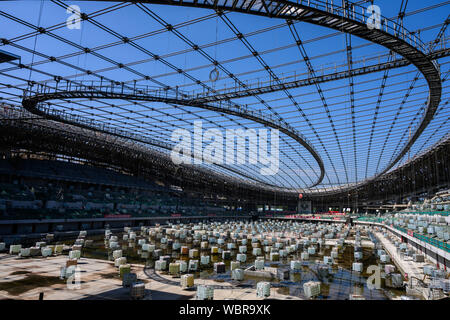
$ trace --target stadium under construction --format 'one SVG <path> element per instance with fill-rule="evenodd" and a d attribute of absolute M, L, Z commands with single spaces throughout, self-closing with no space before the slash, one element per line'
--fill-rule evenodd
<path fill-rule="evenodd" d="M 450 46 L 448 34 L 450 1 L 264 0 L 203 0 L 87 1 L 43 0 L 0 2 L 0 299 L 39 300 L 442 300 L 450 298 L 450 116 L 448 88 Z"/>

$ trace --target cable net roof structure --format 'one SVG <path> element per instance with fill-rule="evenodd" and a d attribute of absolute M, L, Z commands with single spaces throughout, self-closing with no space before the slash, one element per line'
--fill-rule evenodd
<path fill-rule="evenodd" d="M 201 123 L 203 132 L 213 129 L 225 138 L 227 130 L 243 129 L 236 134 L 246 136 L 244 130 L 279 130 L 279 165 L 275 174 L 262 174 L 261 147 L 260 140 L 245 139 L 245 153 L 236 155 L 233 163 L 210 163 L 203 161 L 197 165 L 230 177 L 247 180 L 264 188 L 274 188 L 296 193 L 319 193 L 357 186 L 413 158 L 445 138 L 449 132 L 448 86 L 450 45 L 448 31 L 450 1 L 421 1 L 417 0 L 373 1 L 381 10 L 381 31 L 386 39 L 375 36 L 364 28 L 371 13 L 371 1 L 197 1 L 184 2 L 172 1 L 113 2 L 108 1 L 55 1 L 2 2 L 0 6 L 1 49 L 21 58 L 0 64 L 0 102 L 19 105 L 49 121 L 60 121 L 126 138 L 146 148 L 169 154 L 176 144 L 172 136 L 177 129 L 194 133 L 194 125 Z M 270 154 L 276 146 L 271 137 L 263 149 Z M 228 155 L 224 141 L 223 159 Z M 398 39 L 400 45 L 389 44 Z"/>

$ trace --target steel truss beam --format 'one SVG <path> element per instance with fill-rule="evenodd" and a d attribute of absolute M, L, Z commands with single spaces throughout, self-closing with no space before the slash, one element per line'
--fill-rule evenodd
<path fill-rule="evenodd" d="M 142 1 L 147 3 L 193 7 L 207 8 L 219 11 L 227 10 L 262 16 L 301 21 L 333 29 L 353 35 L 383 46 L 398 54 L 418 68 L 425 78 L 430 90 L 425 113 L 419 125 L 414 132 L 412 136 L 392 161 L 383 169 L 372 177 L 362 182 L 367 183 L 385 173 L 389 170 L 404 156 L 431 121 L 441 99 L 442 86 L 438 64 L 427 56 L 428 50 L 418 37 L 410 32 L 401 25 L 389 19 L 381 17 L 381 24 L 379 29 L 369 26 L 369 17 L 363 8 L 353 4 L 349 7 L 341 7 L 332 3 L 313 0 L 303 1 L 296 3 L 290 1 L 276 0 L 268 2 L 264 0 L 256 1 L 236 0 L 232 2 L 221 0 L 213 2 L 206 0 L 169 0 Z"/>
<path fill-rule="evenodd" d="M 32 152 L 43 152 L 51 154 L 62 154 L 120 168 L 124 171 L 154 179 L 161 179 L 167 182 L 184 187 L 204 188 L 204 190 L 219 192 L 218 189 L 229 189 L 224 195 L 228 194 L 253 192 L 257 194 L 270 194 L 268 198 L 273 197 L 274 191 L 279 197 L 288 196 L 281 188 L 268 186 L 251 180 L 232 176 L 206 168 L 184 164 L 175 165 L 167 154 L 159 151 L 147 148 L 127 138 L 125 139 L 107 134 L 92 131 L 58 122 L 50 121 L 41 118 L 15 106 L 7 105 L 0 105 L 0 153 L 9 153 L 15 150 L 28 150 Z"/>
<path fill-rule="evenodd" d="M 200 108 L 243 118 L 253 121 L 278 130 L 296 141 L 309 151 L 316 161 L 319 166 L 321 173 L 319 178 L 310 188 L 319 184 L 323 179 L 325 172 L 324 164 L 320 156 L 311 143 L 299 132 L 284 122 L 274 118 L 252 110 L 230 103 L 206 104 L 197 102 L 194 98 L 191 98 L 185 93 L 178 91 L 174 94 L 168 90 L 161 89 L 148 91 L 148 89 L 134 88 L 129 89 L 123 86 L 114 86 L 113 82 L 111 86 L 95 85 L 91 82 L 87 82 L 76 85 L 68 82 L 66 88 L 60 85 L 51 86 L 38 84 L 37 92 L 41 92 L 33 95 L 25 95 L 22 104 L 29 112 L 39 115 L 48 119 L 57 121 L 126 138 L 167 149 L 171 150 L 172 146 L 164 143 L 162 144 L 153 139 L 150 139 L 113 128 L 109 128 L 104 125 L 95 125 L 93 119 L 89 120 L 52 109 L 41 104 L 42 102 L 59 99 L 72 99 L 76 98 L 99 99 L 116 99 L 153 102 L 161 102 L 169 104 L 181 105 Z"/>
<path fill-rule="evenodd" d="M 399 54 L 416 66 L 426 79 L 430 89 L 430 93 L 425 114 L 420 124 L 408 142 L 394 160 L 389 163 L 376 177 L 386 172 L 395 165 L 410 148 L 426 127 L 431 120 L 440 102 L 441 86 L 439 71 L 437 64 L 427 58 L 427 50 L 418 37 L 412 34 L 401 25 L 389 19 L 382 17 L 381 29 L 370 29 L 367 24 L 369 18 L 365 12 L 365 8 L 354 5 L 345 9 L 332 3 L 310 0 L 297 3 L 280 0 L 271 1 L 263 13 L 261 9 L 263 0 L 254 6 L 249 5 L 243 10 L 238 7 L 231 8 L 221 1 L 215 4 L 211 3 L 207 0 L 199 1 L 194 4 L 185 1 L 181 4 L 177 1 L 144 1 L 149 3 L 177 5 L 207 8 L 218 10 L 227 10 L 265 16 L 304 21 L 351 34 L 381 45 Z M 361 8 L 362 14 L 358 12 Z"/>

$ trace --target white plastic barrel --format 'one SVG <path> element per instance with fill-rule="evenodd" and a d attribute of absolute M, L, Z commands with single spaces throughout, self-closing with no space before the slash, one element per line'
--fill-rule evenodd
<path fill-rule="evenodd" d="M 258 270 L 263 270 L 264 268 L 264 260 L 255 260 L 255 269 Z"/>
<path fill-rule="evenodd" d="M 122 257 L 122 250 L 114 250 L 113 253 L 113 258 L 116 259 Z"/>
<path fill-rule="evenodd" d="M 244 271 L 241 269 L 237 268 L 237 269 L 232 270 L 232 278 L 233 280 L 242 281 L 244 278 Z"/>
<path fill-rule="evenodd" d="M 245 263 L 247 258 L 246 254 L 241 253 L 236 255 L 238 256 L 236 257 L 237 261 L 242 262 L 240 263 Z"/>
<path fill-rule="evenodd" d="M 116 258 L 114 261 L 115 268 L 116 267 L 120 267 L 120 265 L 123 265 L 127 263 L 127 261 L 126 257 L 118 257 L 120 258 Z"/>
<path fill-rule="evenodd" d="M 9 253 L 12 254 L 17 254 L 19 253 L 21 248 L 22 248 L 22 245 L 18 244 L 19 245 L 10 245 L 10 249 Z"/>
<path fill-rule="evenodd" d="M 208 265 L 210 262 L 210 256 L 201 256 L 201 260 L 200 261 L 202 265 Z"/>
<path fill-rule="evenodd" d="M 155 270 L 160 271 L 166 270 L 167 266 L 167 262 L 164 260 L 159 260 L 155 261 Z"/>
<path fill-rule="evenodd" d="M 301 262 L 297 260 L 293 260 L 290 262 L 290 266 L 291 270 L 300 270 L 301 268 Z"/>
<path fill-rule="evenodd" d="M 270 283 L 268 282 L 258 282 L 257 285 L 257 297 L 265 298 L 270 296 Z"/>
<path fill-rule="evenodd" d="M 20 257 L 29 257 L 30 255 L 30 248 L 21 248 L 19 254 Z"/>

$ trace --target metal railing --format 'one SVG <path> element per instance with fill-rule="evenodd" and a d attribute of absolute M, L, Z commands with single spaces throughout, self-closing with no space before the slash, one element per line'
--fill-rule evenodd
<path fill-rule="evenodd" d="M 434 246 L 447 252 L 450 252 L 450 244 L 446 242 L 435 239 L 424 235 L 420 234 L 414 232 L 413 235 L 416 238 L 424 242 Z"/>
<path fill-rule="evenodd" d="M 416 232 L 412 232 L 412 236 L 417 239 L 443 250 L 446 252 L 450 252 L 450 244 L 447 242 L 439 240 L 420 234 Z M 386 224 L 384 218 L 377 218 L 361 217 L 356 220 L 359 221 L 378 223 L 381 223 Z M 408 229 L 403 227 L 393 225 L 393 228 L 406 234 L 408 234 Z"/>
<path fill-rule="evenodd" d="M 130 86 L 124 83 L 116 82 L 105 83 L 105 81 L 84 81 L 75 83 L 71 81 L 67 80 L 62 82 L 51 81 L 43 83 L 36 83 L 29 86 L 24 92 L 24 100 L 28 99 L 33 100 L 42 101 L 56 99 L 80 98 L 84 97 L 130 99 L 137 99 L 145 101 L 158 101 L 183 105 L 203 108 L 231 114 L 236 114 L 245 118 L 274 127 L 298 137 L 302 140 L 318 155 L 318 152 L 305 136 L 286 122 L 286 121 L 272 115 L 263 114 L 260 110 L 251 110 L 245 105 L 239 105 L 230 101 L 221 101 L 204 104 L 202 100 L 193 95 L 188 92 L 176 89 L 172 90 L 165 88 L 161 88 L 157 89 L 151 86 Z M 89 119 L 81 116 L 67 113 L 63 110 L 58 110 L 39 102 L 36 107 L 39 111 L 49 116 L 58 117 L 63 120 L 73 122 L 99 130 L 133 139 L 144 140 L 151 144 L 162 143 L 162 147 L 167 148 L 172 148 L 170 144 L 165 143 L 146 137 L 97 122 L 93 119 Z"/>

